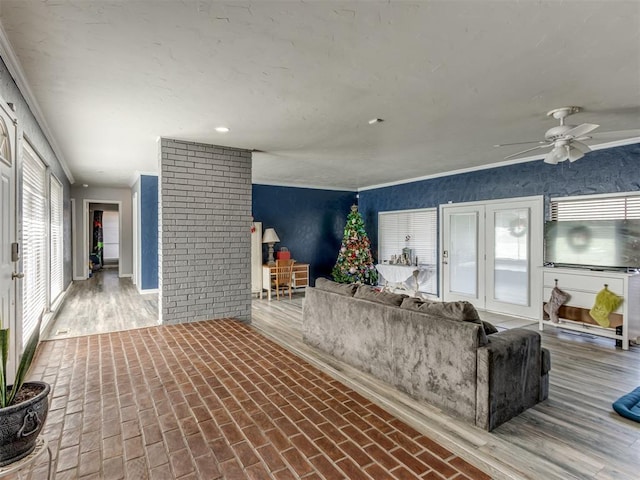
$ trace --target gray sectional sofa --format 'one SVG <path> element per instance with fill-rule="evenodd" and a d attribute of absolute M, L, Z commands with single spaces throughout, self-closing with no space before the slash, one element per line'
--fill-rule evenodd
<path fill-rule="evenodd" d="M 324 279 L 318 279 L 315 288 L 308 286 L 303 308 L 303 337 L 305 342 L 390 384 L 413 397 L 441 408 L 456 417 L 489 431 L 548 397 L 549 352 L 541 346 L 541 338 L 537 332 L 519 329 L 487 334 L 485 328 L 490 332 L 489 325 L 483 325 L 472 305 L 466 302 L 423 302 L 417 299 L 387 292 L 379 292 L 367 286 L 338 284 Z"/>

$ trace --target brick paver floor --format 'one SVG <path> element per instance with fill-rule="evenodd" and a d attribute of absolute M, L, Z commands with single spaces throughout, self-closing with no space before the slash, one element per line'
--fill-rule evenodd
<path fill-rule="evenodd" d="M 221 320 L 157 327 L 43 342 L 30 377 L 51 383 L 50 409 L 44 432 L 53 450 L 56 479 L 219 479 L 409 479 L 488 479 L 487 475 L 358 394 L 240 322 L 232 320 Z M 31 472 L 20 473 L 21 478 L 36 479 L 45 478 L 45 454 Z"/>

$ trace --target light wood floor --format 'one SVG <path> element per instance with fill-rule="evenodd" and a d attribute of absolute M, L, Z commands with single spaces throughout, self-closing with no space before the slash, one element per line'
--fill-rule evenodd
<path fill-rule="evenodd" d="M 74 281 L 66 295 L 64 302 L 51 325 L 43 333 L 42 340 L 48 340 L 81 336 L 140 328 L 159 324 L 158 309 L 158 294 L 139 294 L 131 279 L 118 277 L 118 269 L 106 268 L 94 273 L 91 279 L 80 281 Z"/>
<path fill-rule="evenodd" d="M 612 479 L 628 480 L 640 478 L 640 425 L 618 416 L 611 408 L 611 402 L 640 384 L 640 347 L 633 347 L 628 351 L 616 349 L 612 340 L 554 330 L 542 332 L 543 345 L 551 351 L 550 398 L 489 433 L 452 418 L 426 403 L 416 401 L 397 392 L 383 383 L 304 344 L 300 330 L 303 293 L 295 293 L 293 300 L 268 301 L 255 299 L 253 303 L 252 326 L 281 345 L 333 376 L 465 459 L 499 479 Z M 157 324 L 157 295 L 139 295 L 129 279 L 119 279 L 108 270 L 87 281 L 74 283 L 60 312 L 47 337 L 51 339 L 141 327 Z M 517 318 L 481 313 L 481 317 L 501 328 L 537 328 L 537 324 Z"/>
<path fill-rule="evenodd" d="M 301 336 L 301 321 L 302 293 L 291 300 L 271 301 L 253 300 L 253 327 L 375 402 L 462 457 L 498 478 L 521 479 L 640 479 L 640 425 L 618 416 L 611 408 L 611 402 L 640 385 L 640 347 L 632 347 L 628 352 L 615 348 L 613 340 L 587 335 L 581 335 L 555 330 L 542 332 L 543 345 L 551 351 L 550 394 L 549 399 L 488 433 L 444 414 L 436 408 L 403 395 L 379 381 L 303 343 Z M 537 330 L 537 323 L 505 316 L 481 312 L 481 317 L 501 328 L 523 327 Z"/>

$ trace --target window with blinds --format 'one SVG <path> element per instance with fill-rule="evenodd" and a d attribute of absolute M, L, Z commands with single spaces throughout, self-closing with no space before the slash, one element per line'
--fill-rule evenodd
<path fill-rule="evenodd" d="M 589 220 L 613 220 L 640 219 L 640 194 L 625 194 L 618 195 L 571 197 L 551 199 L 551 220 L 560 221 Z"/>
<path fill-rule="evenodd" d="M 51 303 L 54 303 L 63 290 L 63 188 L 61 183 L 53 176 L 51 176 L 50 183 L 50 287 L 50 295 Z"/>
<path fill-rule="evenodd" d="M 22 340 L 24 345 L 35 328 L 39 315 L 47 305 L 48 266 L 47 255 L 49 246 L 48 223 L 49 216 L 46 193 L 47 183 L 47 170 L 45 164 L 40 160 L 32 149 L 26 143 L 23 152 L 22 198 L 22 246 L 24 279 L 23 280 L 23 317 Z"/>
<path fill-rule="evenodd" d="M 119 259 L 119 211 L 104 211 L 102 224 L 103 226 L 103 256 L 105 263 L 109 260 L 111 261 Z"/>
<path fill-rule="evenodd" d="M 437 209 L 421 209 L 390 212 L 380 212 L 378 218 L 378 241 L 379 247 L 378 256 L 379 262 L 389 261 L 394 255 L 398 257 L 402 255 L 404 248 L 410 248 L 414 258 L 417 258 L 418 264 L 434 266 L 437 260 Z M 437 294 L 437 276 L 433 275 L 428 282 L 420 285 L 421 291 Z"/>

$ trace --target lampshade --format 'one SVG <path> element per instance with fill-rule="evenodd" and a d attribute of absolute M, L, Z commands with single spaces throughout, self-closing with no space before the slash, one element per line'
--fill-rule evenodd
<path fill-rule="evenodd" d="M 544 161 L 545 163 L 554 164 L 554 165 L 567 159 L 568 157 L 565 146 L 556 146 L 545 156 Z"/>
<path fill-rule="evenodd" d="M 273 243 L 280 242 L 280 240 L 277 234 L 274 229 L 275 228 L 267 228 L 264 232 L 263 236 L 262 243 Z"/>

